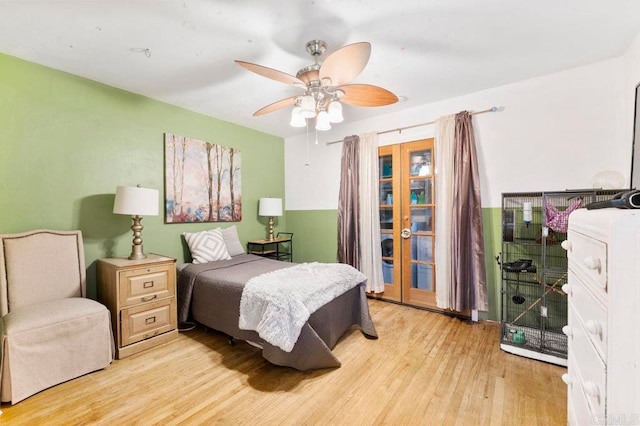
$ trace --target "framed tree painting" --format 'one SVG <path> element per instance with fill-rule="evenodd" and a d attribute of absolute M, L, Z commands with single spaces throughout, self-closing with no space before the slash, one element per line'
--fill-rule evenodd
<path fill-rule="evenodd" d="M 241 156 L 239 150 L 196 139 L 165 133 L 165 223 L 220 222 L 240 221 L 242 217 L 241 176 Z"/>

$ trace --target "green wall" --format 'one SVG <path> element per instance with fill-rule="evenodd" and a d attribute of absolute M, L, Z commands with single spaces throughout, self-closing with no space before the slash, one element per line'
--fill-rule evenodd
<path fill-rule="evenodd" d="M 0 223 L 0 233 L 10 233 L 40 228 L 65 229 L 82 229 L 84 238 L 89 297 L 95 296 L 95 260 L 104 257 L 124 257 L 131 252 L 131 221 L 129 217 L 112 214 L 114 193 L 117 185 L 159 188 L 162 200 L 164 195 L 164 132 L 172 133 L 237 148 L 241 151 L 243 219 L 237 224 L 241 240 L 264 238 L 267 220 L 257 216 L 258 199 L 265 196 L 284 197 L 284 141 L 280 138 L 189 111 L 66 73 L 0 54 Z M 144 251 L 172 256 L 183 262 L 184 254 L 180 234 L 225 225 L 228 223 L 188 224 L 164 224 L 163 203 L 160 200 L 160 216 L 143 218 Z M 286 217 L 280 217 L 277 224 L 278 229 L 286 229 Z"/>
<path fill-rule="evenodd" d="M 316 210 L 312 211 L 286 211 L 287 225 L 287 232 L 294 232 L 294 261 L 299 262 L 319 261 L 324 262 L 335 262 L 337 250 L 337 210 Z M 501 250 L 501 208 L 483 208 L 483 218 L 485 257 L 489 303 L 489 311 L 481 313 L 481 319 L 499 320 L 500 314 L 499 304 L 500 298 L 500 280 L 499 269 L 495 258 Z"/>
<path fill-rule="evenodd" d="M 287 228 L 287 232 L 294 232 L 294 262 L 336 262 L 337 256 L 337 210 L 314 210 L 304 211 L 286 210 Z"/>

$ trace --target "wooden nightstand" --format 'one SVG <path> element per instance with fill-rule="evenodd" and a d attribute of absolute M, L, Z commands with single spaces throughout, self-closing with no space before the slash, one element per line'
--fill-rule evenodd
<path fill-rule="evenodd" d="M 120 359 L 168 341 L 177 336 L 176 274 L 175 259 L 149 253 L 147 259 L 137 260 L 129 260 L 125 258 L 111 258 L 97 260 L 98 300 L 107 306 L 111 313 L 112 324 L 116 342 L 116 358 Z"/>

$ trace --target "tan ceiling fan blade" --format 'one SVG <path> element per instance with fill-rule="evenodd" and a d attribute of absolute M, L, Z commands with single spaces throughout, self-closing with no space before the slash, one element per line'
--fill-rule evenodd
<path fill-rule="evenodd" d="M 295 104 L 296 100 L 299 97 L 296 96 L 284 99 L 283 99 L 268 105 L 260 109 L 253 114 L 253 116 L 258 116 L 273 112 L 284 107 Z"/>
<path fill-rule="evenodd" d="M 274 69 L 259 65 L 239 60 L 235 60 L 236 63 L 246 69 L 259 75 L 287 84 L 300 86 L 305 87 L 305 83 L 296 77 L 286 73 Z"/>
<path fill-rule="evenodd" d="M 371 51 L 371 45 L 367 42 L 359 42 L 342 47 L 327 57 L 322 64 L 320 70 L 320 77 L 321 81 L 327 78 L 331 80 L 330 86 L 336 86 L 348 83 L 357 77 L 363 71 L 369 60 Z"/>
<path fill-rule="evenodd" d="M 344 95 L 340 97 L 340 101 L 346 104 L 356 106 L 368 107 L 383 106 L 392 104 L 398 102 L 398 97 L 388 90 L 378 86 L 366 84 L 353 84 L 349 85 L 344 85 L 339 87 L 338 90 L 342 91 Z"/>

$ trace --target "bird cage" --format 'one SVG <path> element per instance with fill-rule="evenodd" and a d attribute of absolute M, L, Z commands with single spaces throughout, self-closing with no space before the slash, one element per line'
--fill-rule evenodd
<path fill-rule="evenodd" d="M 566 365 L 567 349 L 567 337 L 561 330 L 567 323 L 567 298 L 561 287 L 567 283 L 567 254 L 560 244 L 565 240 L 570 212 L 591 202 L 610 199 L 617 191 L 594 189 L 551 192 L 502 193 L 502 250 L 498 260 L 501 271 L 501 348 L 509 352 L 561 365 Z"/>

